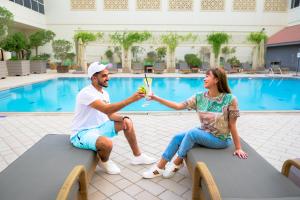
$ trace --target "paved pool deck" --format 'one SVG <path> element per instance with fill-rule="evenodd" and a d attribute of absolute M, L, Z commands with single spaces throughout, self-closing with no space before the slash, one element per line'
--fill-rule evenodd
<path fill-rule="evenodd" d="M 191 178 L 186 168 L 181 169 L 172 179 L 164 179 L 160 177 L 150 180 L 146 180 L 142 179 L 141 173 L 146 170 L 149 166 L 144 165 L 138 166 L 134 166 L 129 163 L 129 159 L 133 156 L 122 132 L 113 140 L 114 144 L 113 152 L 111 158 L 119 165 L 122 170 L 121 175 L 108 175 L 102 172 L 98 167 L 94 176 L 89 186 L 89 198 L 92 200 L 110 199 L 115 200 L 125 200 L 135 199 L 150 200 L 161 199 L 166 200 L 191 199 Z M 283 162 L 287 159 L 300 157 L 300 112 L 242 112 L 238 122 L 238 128 L 240 136 L 256 150 L 261 155 L 277 169 L 280 170 Z M 5 168 L 46 134 L 69 134 L 73 113 L 53 113 L 49 114 L 41 113 L 35 114 L 29 113 L 25 114 L 15 113 L 0 113 L 0 171 L 4 170 Z M 186 130 L 199 125 L 199 120 L 194 112 L 175 112 L 171 113 L 164 113 L 128 114 L 133 119 L 137 134 L 139 145 L 144 152 L 157 158 L 159 158 L 161 154 L 172 137 L 175 133 Z M 50 72 L 46 74 L 35 74 L 23 77 L 10 77 L 0 80 L 0 90 L 34 82 L 59 77 L 81 77 L 86 75 L 65 74 L 63 75 Z M 116 74 L 117 77 L 130 77 L 135 76 L 142 77 L 142 75 L 120 74 Z M 196 77 L 200 74 L 179 75 L 181 77 Z M 178 77 L 178 74 L 168 74 L 157 76 Z M 242 75 L 229 75 L 239 77 L 244 76 L 249 77 L 249 75 Z M 260 77 L 265 75 L 250 75 L 250 77 Z"/>

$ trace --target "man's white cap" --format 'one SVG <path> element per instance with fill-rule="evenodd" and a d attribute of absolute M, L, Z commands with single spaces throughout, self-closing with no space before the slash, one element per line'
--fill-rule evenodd
<path fill-rule="evenodd" d="M 107 68 L 107 67 L 111 65 L 110 63 L 108 64 L 102 64 L 99 62 L 94 62 L 90 64 L 88 68 L 88 77 L 91 78 L 95 73 L 100 72 Z"/>

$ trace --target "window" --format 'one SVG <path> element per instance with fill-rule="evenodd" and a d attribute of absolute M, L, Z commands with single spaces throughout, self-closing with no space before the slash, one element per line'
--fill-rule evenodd
<path fill-rule="evenodd" d="M 15 3 L 16 3 L 25 7 L 33 10 L 42 14 L 45 14 L 44 7 L 44 0 L 8 0 Z"/>
<path fill-rule="evenodd" d="M 31 0 L 24 0 L 24 6 L 31 9 Z"/>
<path fill-rule="evenodd" d="M 38 5 L 39 9 L 39 12 L 43 14 L 44 14 L 44 5 L 39 3 Z"/>
<path fill-rule="evenodd" d="M 294 8 L 299 7 L 300 5 L 300 0 L 292 0 L 291 3 L 291 9 Z"/>
<path fill-rule="evenodd" d="M 38 3 L 36 1 L 32 0 L 32 8 L 33 10 L 38 12 Z"/>
<path fill-rule="evenodd" d="M 15 3 L 22 5 L 23 5 L 23 0 L 15 0 Z"/>

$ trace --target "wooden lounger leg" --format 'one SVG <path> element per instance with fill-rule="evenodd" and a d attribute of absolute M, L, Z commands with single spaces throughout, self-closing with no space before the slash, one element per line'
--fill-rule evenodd
<path fill-rule="evenodd" d="M 300 170 L 300 161 L 295 159 L 294 160 L 290 159 L 288 160 L 286 160 L 283 165 L 282 168 L 281 172 L 284 176 L 288 177 L 290 170 L 291 167 L 293 166 Z"/>
<path fill-rule="evenodd" d="M 221 200 L 221 197 L 219 191 L 211 174 L 205 163 L 201 162 L 198 162 L 196 167 L 195 168 L 193 178 L 193 184 L 192 199 L 195 200 L 204 200 L 204 198 L 203 191 L 202 191 L 200 183 L 203 181 L 206 186 L 208 190 L 209 194 L 211 200 Z"/>
<path fill-rule="evenodd" d="M 75 167 L 74 167 L 70 174 L 68 176 L 60 190 L 56 199 L 57 200 L 67 200 L 69 193 L 74 183 L 77 179 L 79 176 L 79 196 L 81 200 L 87 200 L 87 174 L 85 169 L 84 166 L 80 165 L 79 165 Z"/>

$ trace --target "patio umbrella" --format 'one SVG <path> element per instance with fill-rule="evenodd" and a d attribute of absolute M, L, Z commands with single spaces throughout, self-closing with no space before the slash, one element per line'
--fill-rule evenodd
<path fill-rule="evenodd" d="M 253 49 L 253 56 L 252 54 L 253 58 L 252 60 L 253 64 L 252 62 L 252 68 L 255 69 L 258 67 L 258 46 L 255 46 Z"/>
<path fill-rule="evenodd" d="M 259 45 L 258 60 L 258 67 L 264 67 L 265 62 L 263 61 L 265 61 L 264 58 L 264 53 L 265 55 L 264 48 L 265 48 L 264 45 L 264 40 L 261 40 L 260 44 Z"/>
<path fill-rule="evenodd" d="M 84 45 L 81 39 L 81 37 L 78 41 L 78 49 L 77 62 L 81 69 L 86 72 L 87 71 L 85 61 L 85 52 Z"/>

